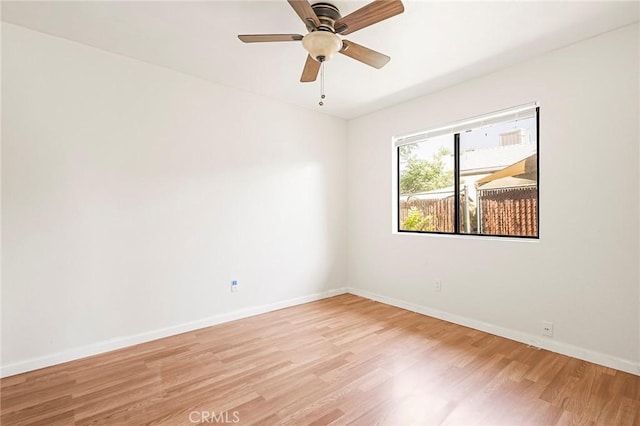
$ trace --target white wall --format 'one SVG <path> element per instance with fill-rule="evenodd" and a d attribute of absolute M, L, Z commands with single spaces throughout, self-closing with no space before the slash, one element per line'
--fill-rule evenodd
<path fill-rule="evenodd" d="M 199 80 L 185 75 L 8 24 L 2 24 L 2 367 L 3 376 L 226 319 L 241 310 L 249 313 L 310 299 L 346 285 L 346 125 L 345 121 Z M 230 293 L 231 279 L 240 281 L 240 293 Z"/>
<path fill-rule="evenodd" d="M 553 52 L 521 64 L 349 122 L 348 173 L 348 265 L 349 283 L 355 292 L 577 356 L 640 374 L 639 245 L 639 36 L 637 24 Z M 400 134 L 436 126 L 532 101 L 540 102 L 540 241 L 392 234 L 392 190 L 391 137 Z M 554 322 L 555 337 L 545 341 L 540 334 L 542 320 Z M 435 292 L 433 282 L 443 280 L 442 293 Z"/>

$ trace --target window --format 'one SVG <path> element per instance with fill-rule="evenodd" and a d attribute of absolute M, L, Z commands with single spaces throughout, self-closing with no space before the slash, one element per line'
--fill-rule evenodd
<path fill-rule="evenodd" d="M 440 128 L 395 138 L 394 142 L 397 152 L 397 230 L 401 232 L 437 233 L 538 238 L 538 109 L 536 103 L 498 112 Z"/>

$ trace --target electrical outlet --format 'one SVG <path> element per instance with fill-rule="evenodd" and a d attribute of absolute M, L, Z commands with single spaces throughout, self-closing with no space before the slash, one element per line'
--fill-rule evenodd
<path fill-rule="evenodd" d="M 441 292 L 442 290 L 442 281 L 440 280 L 436 280 L 434 286 L 434 290 L 437 292 Z"/>
<path fill-rule="evenodd" d="M 231 292 L 238 292 L 239 288 L 238 282 L 237 280 L 233 280 L 231 283 Z"/>
<path fill-rule="evenodd" d="M 542 323 L 542 335 L 552 337 L 553 335 L 553 324 L 552 322 L 544 321 Z"/>

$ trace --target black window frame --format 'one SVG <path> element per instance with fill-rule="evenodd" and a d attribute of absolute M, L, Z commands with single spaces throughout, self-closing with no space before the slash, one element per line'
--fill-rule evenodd
<path fill-rule="evenodd" d="M 537 197 L 536 206 L 536 223 L 537 235 L 519 235 L 487 234 L 483 233 L 479 234 L 461 232 L 460 215 L 460 136 L 461 132 L 453 133 L 454 137 L 454 232 L 436 231 L 425 231 L 405 230 L 401 229 L 401 217 L 400 212 L 401 208 L 400 193 L 400 151 L 401 145 L 395 146 L 396 162 L 396 232 L 404 234 L 424 234 L 429 235 L 433 234 L 472 237 L 507 238 L 540 240 L 540 131 L 540 106 L 535 106 L 536 136 L 536 173 L 537 171 L 536 186 Z"/>

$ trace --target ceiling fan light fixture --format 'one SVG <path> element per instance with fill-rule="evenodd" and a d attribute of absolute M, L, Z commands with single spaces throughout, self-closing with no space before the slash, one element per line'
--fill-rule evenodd
<path fill-rule="evenodd" d="M 302 45 L 311 57 L 319 62 L 323 62 L 332 58 L 342 47 L 342 41 L 338 35 L 328 31 L 317 30 L 319 31 L 314 31 L 304 36 L 302 40 Z"/>

